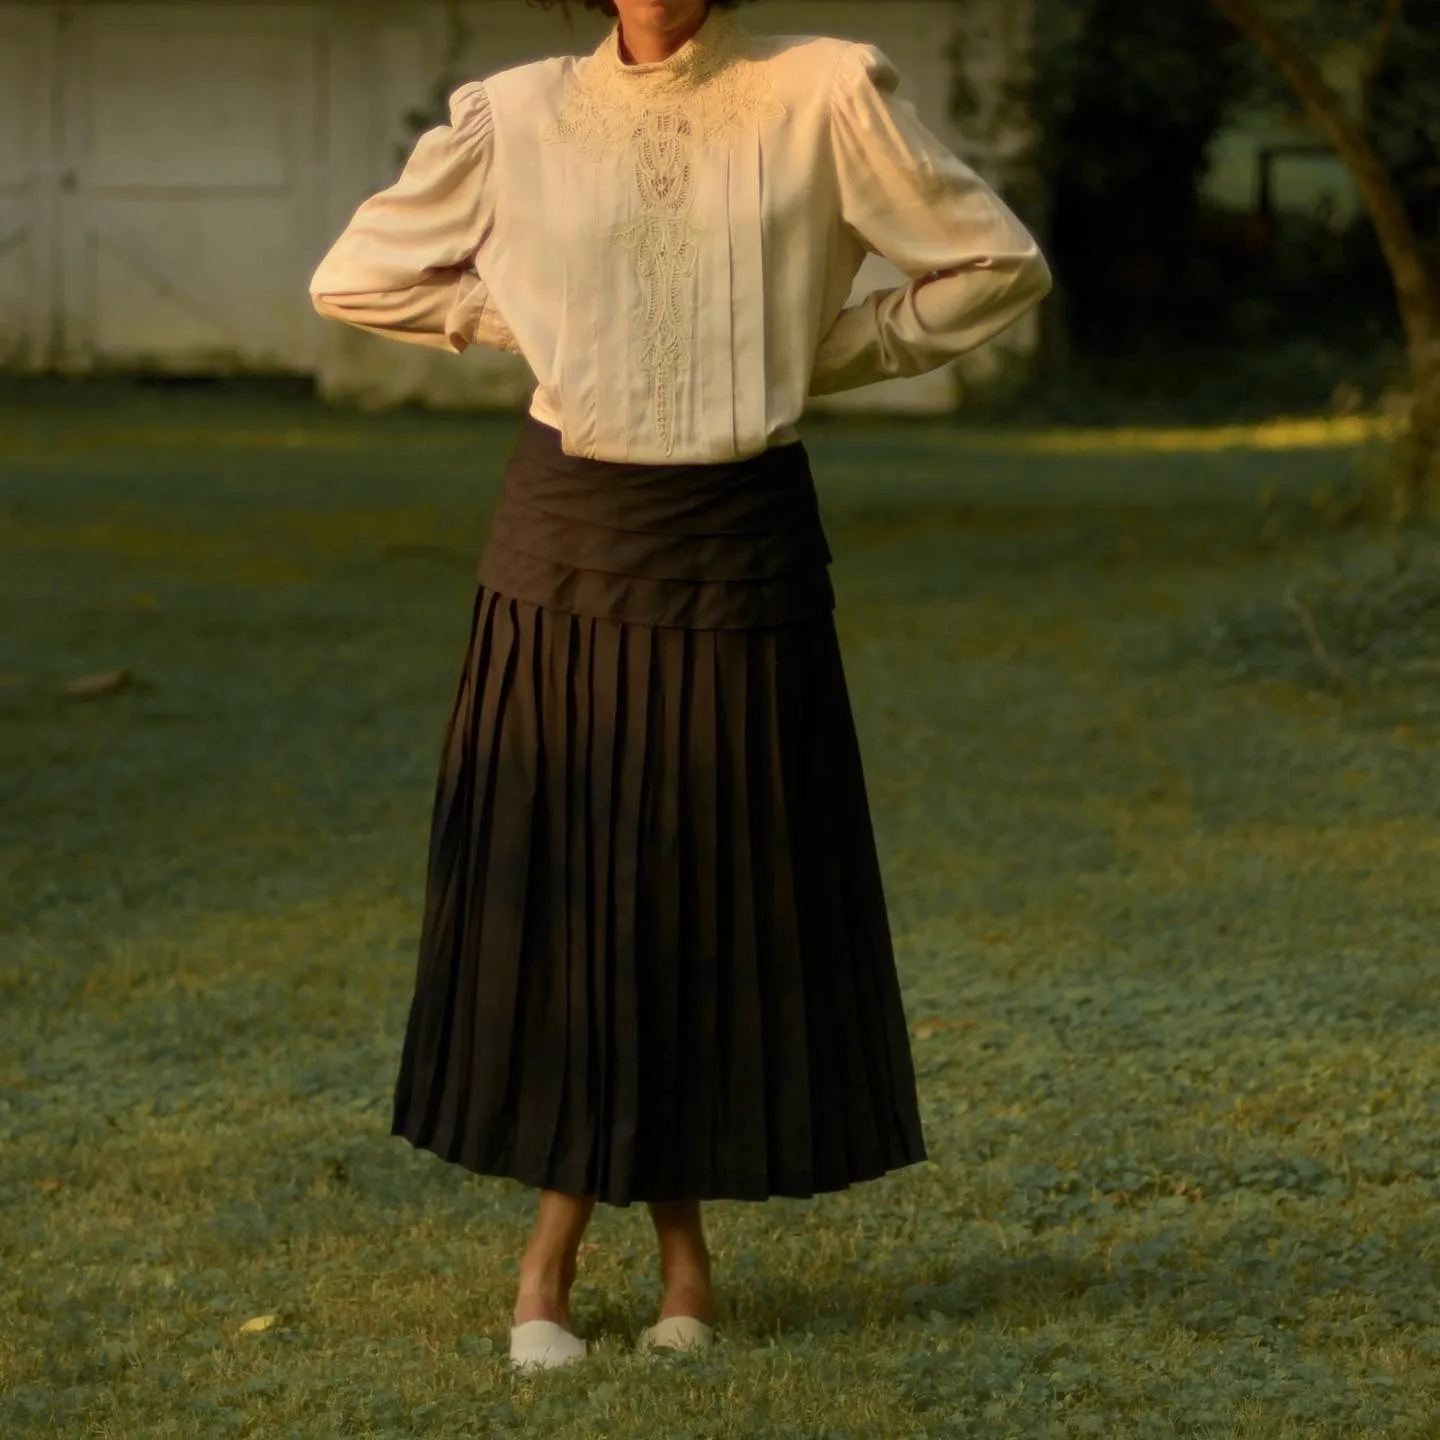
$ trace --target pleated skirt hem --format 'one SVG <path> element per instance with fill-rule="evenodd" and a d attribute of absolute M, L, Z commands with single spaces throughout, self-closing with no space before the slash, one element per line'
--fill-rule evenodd
<path fill-rule="evenodd" d="M 397 1126 L 389 1132 L 417 1149 L 479 1176 L 514 1180 L 528 1188 L 553 1190 L 576 1197 L 593 1196 L 608 1207 L 625 1208 L 637 1203 L 668 1203 L 682 1200 L 762 1202 L 773 1198 L 810 1199 L 822 1194 L 842 1192 L 928 1159 L 924 1152 L 858 1171 L 701 1173 L 670 1184 L 628 1185 L 619 1192 L 601 1185 L 597 1190 L 585 1164 L 576 1162 L 558 1168 L 520 1161 L 510 1154 L 482 1160 L 445 1147 L 411 1126 Z"/>

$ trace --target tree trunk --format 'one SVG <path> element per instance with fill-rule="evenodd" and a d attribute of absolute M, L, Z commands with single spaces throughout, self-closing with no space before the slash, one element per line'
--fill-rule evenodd
<path fill-rule="evenodd" d="M 1352 174 L 1363 197 L 1389 267 L 1407 337 L 1414 392 L 1400 484 L 1395 496 L 1396 517 L 1403 520 L 1423 509 L 1431 483 L 1440 484 L 1440 279 L 1432 272 L 1398 186 L 1362 126 L 1348 114 L 1342 100 L 1292 36 L 1266 16 L 1258 0 L 1211 0 L 1212 4 L 1274 63 L 1303 103 L 1313 123 L 1325 135 Z"/>

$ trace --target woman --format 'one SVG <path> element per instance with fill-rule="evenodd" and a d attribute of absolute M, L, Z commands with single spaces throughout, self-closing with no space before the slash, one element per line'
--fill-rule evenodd
<path fill-rule="evenodd" d="M 826 545 L 806 453 L 794 427 L 807 397 L 929 371 L 1001 331 L 1048 293 L 1051 276 L 1035 242 L 997 196 L 920 123 L 880 50 L 834 38 L 750 36 L 730 12 L 736 0 L 585 0 L 618 21 L 591 56 L 550 58 L 459 87 L 448 124 L 421 136 L 398 182 L 363 204 L 316 272 L 310 290 L 320 313 L 397 340 L 458 352 L 475 343 L 522 354 L 538 379 L 480 560 L 469 647 L 445 736 L 435 800 L 419 964 L 396 1090 L 392 1133 L 477 1173 L 512 1177 L 541 1191 L 535 1231 L 521 1263 L 511 1351 L 516 1366 L 564 1364 L 586 1353 L 568 1315 L 579 1245 L 594 1204 L 648 1203 L 659 1239 L 665 1303 L 641 1344 L 709 1344 L 715 1315 L 700 1202 L 833 1192 L 927 1158 L 865 786 L 836 634 Z M 888 255 L 911 281 L 843 309 L 866 252 Z"/>

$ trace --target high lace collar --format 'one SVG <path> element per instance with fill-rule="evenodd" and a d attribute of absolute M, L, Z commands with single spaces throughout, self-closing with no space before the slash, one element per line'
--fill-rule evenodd
<path fill-rule="evenodd" d="M 784 118 L 786 111 L 765 73 L 763 46 L 756 44 L 748 32 L 722 8 L 712 5 L 701 28 L 666 60 L 628 65 L 619 56 L 619 20 L 597 50 L 580 59 L 568 76 L 560 115 L 542 132 L 545 144 L 573 143 L 592 156 L 634 149 L 638 138 L 665 136 L 670 144 L 682 136 L 686 145 L 725 143 L 757 125 Z"/>
<path fill-rule="evenodd" d="M 620 22 L 617 18 L 610 32 L 590 58 L 597 79 L 602 76 L 607 85 L 620 84 L 636 87 L 634 93 L 643 92 L 652 100 L 673 96 L 677 98 L 714 78 L 743 48 L 745 33 L 736 20 L 721 7 L 712 4 L 701 26 L 680 48 L 663 61 L 627 63 L 622 59 L 620 47 Z"/>

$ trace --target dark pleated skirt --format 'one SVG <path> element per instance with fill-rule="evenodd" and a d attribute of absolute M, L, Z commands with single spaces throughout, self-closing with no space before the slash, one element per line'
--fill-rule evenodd
<path fill-rule="evenodd" d="M 638 1200 L 809 1198 L 925 1160 L 915 1082 L 861 760 L 833 618 L 834 598 L 813 478 L 800 443 L 729 464 L 623 465 L 565 456 L 556 431 L 526 417 L 481 556 L 468 648 L 445 735 L 434 803 L 419 961 L 395 1093 L 392 1133 L 467 1169 L 624 1207 Z"/>

